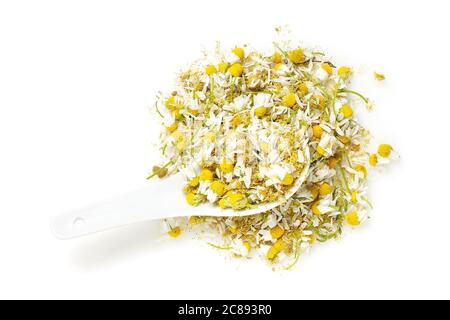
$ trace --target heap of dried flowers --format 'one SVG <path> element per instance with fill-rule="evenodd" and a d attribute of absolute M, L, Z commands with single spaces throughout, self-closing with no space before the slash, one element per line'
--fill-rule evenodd
<path fill-rule="evenodd" d="M 304 150 L 309 147 L 310 165 L 308 177 L 298 192 L 283 205 L 271 211 L 252 216 L 231 218 L 197 217 L 170 219 L 165 222 L 166 232 L 175 238 L 184 229 L 200 230 L 214 237 L 218 248 L 227 249 L 239 256 L 250 256 L 259 252 L 270 261 L 290 265 L 317 240 L 321 242 L 340 236 L 344 225 L 356 226 L 366 220 L 371 205 L 367 197 L 367 177 L 371 168 L 386 164 L 394 154 L 391 145 L 382 144 L 374 152 L 369 147 L 370 133 L 357 121 L 354 110 L 363 106 L 370 110 L 371 104 L 368 98 L 348 88 L 354 71 L 349 66 L 336 66 L 321 52 L 295 45 L 290 41 L 277 41 L 269 52 L 263 52 L 244 46 L 223 51 L 219 46 L 179 74 L 173 92 L 159 95 L 155 106 L 164 126 L 161 138 L 162 165 L 154 167 L 152 176 L 164 177 L 181 171 L 187 178 L 185 189 L 186 201 L 194 206 L 206 201 L 225 208 L 242 209 L 277 199 L 295 181 L 305 164 Z"/>

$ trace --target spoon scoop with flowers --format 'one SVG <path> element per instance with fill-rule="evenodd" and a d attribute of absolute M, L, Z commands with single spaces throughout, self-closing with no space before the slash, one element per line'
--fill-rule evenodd
<path fill-rule="evenodd" d="M 284 203 L 297 192 L 307 177 L 310 161 L 309 151 L 306 147 L 304 151 L 305 165 L 293 184 L 277 201 L 266 203 L 242 210 L 224 209 L 216 205 L 206 202 L 194 207 L 188 204 L 181 190 L 185 182 L 184 177 L 179 173 L 169 177 L 152 181 L 148 187 L 96 204 L 77 210 L 59 215 L 53 219 L 51 226 L 54 235 L 59 239 L 70 239 L 144 221 L 184 216 L 219 216 L 224 217 L 253 215 L 267 211 L 277 207 Z"/>

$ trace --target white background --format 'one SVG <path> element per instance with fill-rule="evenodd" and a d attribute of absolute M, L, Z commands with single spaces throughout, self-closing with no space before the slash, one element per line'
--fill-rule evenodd
<path fill-rule="evenodd" d="M 17 1 L 0 1 L 0 298 L 450 298 L 449 181 L 449 42 L 446 33 L 450 28 L 446 1 L 190 1 Z M 172 241 L 160 241 L 156 223 L 149 222 L 77 240 L 57 241 L 49 230 L 50 218 L 57 213 L 145 186 L 145 177 L 157 157 L 151 147 L 158 130 L 148 110 L 157 91 L 169 88 L 175 72 L 206 48 L 212 49 L 217 39 L 231 45 L 245 43 L 272 43 L 275 26 L 289 24 L 296 38 L 308 44 L 319 45 L 339 62 L 354 66 L 363 86 L 358 88 L 372 97 L 377 106 L 365 122 L 379 141 L 391 143 L 401 155 L 401 160 L 371 182 L 371 195 L 375 207 L 370 221 L 362 227 L 346 234 L 343 239 L 315 247 L 291 272 L 274 272 L 261 261 L 244 262 L 227 258 L 201 242 L 185 236 Z M 383 85 L 370 80 L 374 70 L 385 73 L 388 79 Z"/>

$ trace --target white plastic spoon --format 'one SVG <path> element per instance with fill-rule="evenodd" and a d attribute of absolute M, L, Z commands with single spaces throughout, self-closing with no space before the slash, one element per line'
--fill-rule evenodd
<path fill-rule="evenodd" d="M 55 236 L 60 239 L 69 239 L 139 222 L 150 220 L 186 216 L 245 216 L 252 215 L 267 211 L 277 207 L 282 204 L 295 194 L 301 186 L 306 178 L 310 163 L 308 147 L 304 152 L 305 164 L 304 168 L 292 187 L 278 201 L 264 204 L 251 209 L 241 210 L 223 209 L 208 202 L 194 207 L 187 203 L 181 190 L 186 181 L 180 173 L 170 177 L 151 181 L 149 186 L 141 190 L 130 193 L 93 205 L 57 216 L 52 222 L 52 230 Z"/>

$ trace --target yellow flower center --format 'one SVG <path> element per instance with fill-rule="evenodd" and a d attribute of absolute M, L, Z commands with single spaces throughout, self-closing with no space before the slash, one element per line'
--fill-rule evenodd
<path fill-rule="evenodd" d="M 351 194 L 351 200 L 354 204 L 355 203 L 357 202 L 357 192 L 355 191 L 354 190 Z"/>
<path fill-rule="evenodd" d="M 274 247 L 279 251 L 281 251 L 285 249 L 287 245 L 288 244 L 284 241 L 285 240 L 279 239 L 274 243 L 273 247 Z"/>
<path fill-rule="evenodd" d="M 268 251 L 266 255 L 267 259 L 272 260 L 276 257 L 279 251 L 273 246 L 271 246 Z"/>
<path fill-rule="evenodd" d="M 231 124 L 235 127 L 237 127 L 241 122 L 241 118 L 239 114 L 238 114 L 234 116 L 231 122 Z"/>
<path fill-rule="evenodd" d="M 176 238 L 181 234 L 181 230 L 180 227 L 176 226 L 178 227 L 173 228 L 169 231 L 166 233 L 170 236 L 174 238 Z"/>
<path fill-rule="evenodd" d="M 233 49 L 232 48 L 232 53 L 233 53 L 237 56 L 238 56 L 240 60 L 243 60 L 245 56 L 245 53 L 243 48 L 237 47 Z"/>
<path fill-rule="evenodd" d="M 304 95 L 308 94 L 309 90 L 305 83 L 300 83 L 298 86 L 298 91 L 301 96 L 306 96 Z"/>
<path fill-rule="evenodd" d="M 365 179 L 367 176 L 367 170 L 365 166 L 360 164 L 359 164 L 357 165 L 356 165 L 354 169 L 359 172 L 362 172 L 364 176 Z"/>
<path fill-rule="evenodd" d="M 338 162 L 338 159 L 334 157 L 330 157 L 328 160 L 328 166 L 331 168 L 335 168 Z"/>
<path fill-rule="evenodd" d="M 316 95 L 312 97 L 313 106 L 319 109 L 321 109 L 325 106 L 326 102 L 326 100 L 323 96 L 319 95 Z"/>
<path fill-rule="evenodd" d="M 287 173 L 284 177 L 281 182 L 282 185 L 291 185 L 293 183 L 294 179 L 292 175 L 293 174 Z"/>
<path fill-rule="evenodd" d="M 192 192 L 191 192 L 186 195 L 186 199 L 187 203 L 193 206 L 197 206 L 200 202 L 200 197 L 199 197 L 195 194 Z"/>
<path fill-rule="evenodd" d="M 227 71 L 228 65 L 227 63 L 219 63 L 218 67 L 220 72 L 223 73 L 225 73 Z"/>
<path fill-rule="evenodd" d="M 199 184 L 199 177 L 197 177 L 199 176 L 195 177 L 189 181 L 189 185 L 192 187 L 197 187 Z"/>
<path fill-rule="evenodd" d="M 380 144 L 378 148 L 378 154 L 381 156 L 386 158 L 390 156 L 392 150 L 392 146 L 388 144 Z"/>
<path fill-rule="evenodd" d="M 238 210 L 245 208 L 247 205 L 247 200 L 245 196 L 245 195 L 238 193 L 232 192 L 228 192 L 227 195 L 228 199 L 230 204 L 233 209 Z"/>
<path fill-rule="evenodd" d="M 288 107 L 293 107 L 296 103 L 296 101 L 295 94 L 291 93 L 290 93 L 283 97 L 283 104 Z"/>
<path fill-rule="evenodd" d="M 344 78 L 348 78 L 352 73 L 352 69 L 346 66 L 341 66 L 338 70 L 337 72 L 340 77 L 346 79 Z"/>
<path fill-rule="evenodd" d="M 283 65 L 283 63 L 277 63 L 279 64 L 275 64 L 274 67 L 275 70 L 279 70 Z"/>
<path fill-rule="evenodd" d="M 221 162 L 220 166 L 220 170 L 225 173 L 229 173 L 233 171 L 234 169 L 234 167 L 233 162 L 225 159 Z"/>
<path fill-rule="evenodd" d="M 207 65 L 205 69 L 205 73 L 208 75 L 211 75 L 216 73 L 217 71 L 216 67 L 213 65 Z"/>
<path fill-rule="evenodd" d="M 304 60 L 305 56 L 303 50 L 300 48 L 299 48 L 292 50 L 289 54 L 289 58 L 292 62 L 297 64 L 300 63 L 304 62 Z"/>
<path fill-rule="evenodd" d="M 321 138 L 323 131 L 322 127 L 319 125 L 315 125 L 312 127 L 313 135 L 314 137 L 319 139 L 320 138 Z"/>
<path fill-rule="evenodd" d="M 220 196 L 224 194 L 226 185 L 220 181 L 218 180 L 216 180 L 211 183 L 211 190 L 215 193 Z"/>
<path fill-rule="evenodd" d="M 312 210 L 313 214 L 317 215 L 321 215 L 322 214 L 318 207 L 319 203 L 318 201 L 316 202 L 314 202 L 311 207 L 311 212 Z"/>
<path fill-rule="evenodd" d="M 281 63 L 282 61 L 282 56 L 277 50 L 272 56 L 272 62 L 276 64 Z"/>
<path fill-rule="evenodd" d="M 167 127 L 167 131 L 171 133 L 175 131 L 178 127 L 178 124 L 179 123 L 175 122 L 173 124 Z"/>
<path fill-rule="evenodd" d="M 328 183 L 324 183 L 320 186 L 319 191 L 320 195 L 323 196 L 330 194 L 332 192 L 332 188 Z"/>
<path fill-rule="evenodd" d="M 378 161 L 377 154 L 371 154 L 369 157 L 368 161 L 371 166 L 375 167 L 377 165 Z"/>
<path fill-rule="evenodd" d="M 165 104 L 166 108 L 170 110 L 175 110 L 176 108 L 176 104 L 175 97 L 173 96 L 171 96 L 166 100 Z"/>
<path fill-rule="evenodd" d="M 188 108 L 188 112 L 194 116 L 197 116 L 199 112 L 197 109 L 194 109 Z"/>
<path fill-rule="evenodd" d="M 325 156 L 327 154 L 326 150 L 319 145 L 318 145 L 316 149 L 317 153 L 322 156 Z"/>
<path fill-rule="evenodd" d="M 333 72 L 333 70 L 331 66 L 329 66 L 331 65 L 327 63 L 323 63 L 321 66 L 322 69 L 327 72 L 328 75 L 331 76 Z"/>
<path fill-rule="evenodd" d="M 254 110 L 255 115 L 260 118 L 261 118 L 266 115 L 267 111 L 267 108 L 262 106 L 263 107 L 259 107 Z"/>
<path fill-rule="evenodd" d="M 360 224 L 360 221 L 357 212 L 351 212 L 346 215 L 346 221 L 349 225 L 354 226 L 356 226 Z"/>
<path fill-rule="evenodd" d="M 317 198 L 319 194 L 319 187 L 318 189 L 317 185 L 313 185 L 308 189 L 310 193 L 313 200 Z"/>
<path fill-rule="evenodd" d="M 276 226 L 270 230 L 270 233 L 273 239 L 278 239 L 283 236 L 284 232 L 284 230 L 278 225 Z"/>
<path fill-rule="evenodd" d="M 346 144 L 350 143 L 351 139 L 349 137 L 345 136 L 337 136 L 337 139 L 344 144 Z"/>
<path fill-rule="evenodd" d="M 353 113 L 353 109 L 349 106 L 351 105 L 346 104 L 344 105 L 340 108 L 340 112 L 345 118 L 349 118 L 352 117 Z"/>
<path fill-rule="evenodd" d="M 239 77 L 241 76 L 243 72 L 243 68 L 241 64 L 239 63 L 234 63 L 229 69 L 230 74 L 235 77 Z"/>
<path fill-rule="evenodd" d="M 213 173 L 208 169 L 203 169 L 200 174 L 199 177 L 200 181 L 212 181 L 213 179 Z"/>

